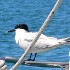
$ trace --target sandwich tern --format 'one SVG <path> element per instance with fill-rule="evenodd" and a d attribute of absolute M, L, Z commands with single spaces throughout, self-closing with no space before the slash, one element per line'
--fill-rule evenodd
<path fill-rule="evenodd" d="M 44 52 L 51 50 L 53 48 L 55 48 L 61 45 L 67 44 L 70 43 L 70 37 L 65 38 L 61 39 L 59 39 L 52 37 L 44 36 L 46 35 L 42 34 L 41 35 L 38 40 L 35 44 L 31 49 L 29 53 L 31 53 L 30 56 L 31 57 L 27 60 L 35 60 L 37 53 Z M 38 32 L 30 32 L 27 25 L 25 24 L 17 24 L 14 29 L 7 31 L 10 32 L 15 32 L 15 38 L 16 44 L 17 44 L 25 51 L 31 44 L 34 38 L 36 37 L 37 33 Z M 34 59 L 31 59 L 32 53 L 35 53 L 35 55 Z"/>

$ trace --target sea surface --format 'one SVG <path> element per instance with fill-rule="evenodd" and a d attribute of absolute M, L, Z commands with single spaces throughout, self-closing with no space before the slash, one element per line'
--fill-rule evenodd
<path fill-rule="evenodd" d="M 40 28 L 50 12 L 57 0 L 0 0 L 0 57 L 4 57 L 8 56 L 13 57 L 20 58 L 21 56 L 24 52 L 24 50 L 23 50 L 17 45 L 16 45 L 14 37 L 15 33 L 10 33 L 6 34 L 7 31 L 14 28 L 15 25 L 20 23 L 24 23 L 28 25 L 29 26 L 29 30 L 33 32 L 37 32 Z M 48 36 L 59 38 L 61 38 L 70 37 L 70 0 L 63 0 L 60 6 L 46 28 L 43 33 L 44 34 Z M 48 61 L 68 62 L 69 60 L 69 56 L 68 56 L 70 45 L 64 45 L 50 51 L 42 53 L 39 53 L 37 56 L 36 61 L 43 61 L 48 62 L 46 61 L 50 62 Z M 24 65 L 20 65 L 17 69 L 18 70 L 63 70 L 60 68 L 54 68 L 40 67 L 28 66 Z M 15 64 L 12 63 L 6 63 L 8 67 L 8 70 Z M 25 58 L 27 59 L 29 56 L 29 55 Z"/>

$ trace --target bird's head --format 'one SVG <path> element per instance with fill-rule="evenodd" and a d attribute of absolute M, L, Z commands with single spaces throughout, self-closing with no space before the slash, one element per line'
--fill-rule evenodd
<path fill-rule="evenodd" d="M 18 29 L 23 29 L 29 32 L 28 27 L 26 24 L 17 24 L 14 29 L 7 31 L 7 33 L 10 32 L 14 32 Z"/>

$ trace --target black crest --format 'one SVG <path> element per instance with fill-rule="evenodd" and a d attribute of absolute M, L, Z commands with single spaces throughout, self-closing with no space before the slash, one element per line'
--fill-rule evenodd
<path fill-rule="evenodd" d="M 15 29 L 19 29 L 17 28 L 21 29 L 25 29 L 26 31 L 30 31 L 28 30 L 28 26 L 25 24 L 17 24 L 15 27 Z"/>

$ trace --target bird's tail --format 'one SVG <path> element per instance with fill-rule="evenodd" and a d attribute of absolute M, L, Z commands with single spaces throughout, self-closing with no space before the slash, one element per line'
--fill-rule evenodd
<path fill-rule="evenodd" d="M 59 39 L 58 42 L 61 44 L 69 44 L 70 42 L 70 37 L 66 37 L 68 38 Z"/>
<path fill-rule="evenodd" d="M 70 37 L 66 38 L 64 40 L 68 43 L 70 43 Z"/>
<path fill-rule="evenodd" d="M 68 38 L 58 39 L 58 44 L 56 44 L 49 47 L 55 48 L 62 45 L 69 44 L 70 44 L 70 37 L 66 37 Z"/>

